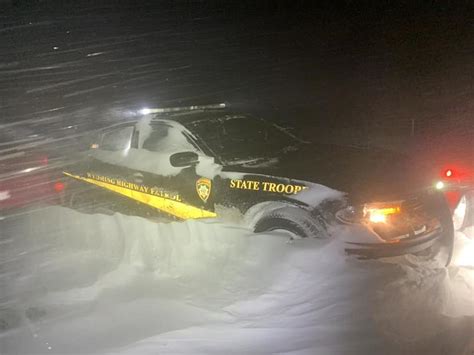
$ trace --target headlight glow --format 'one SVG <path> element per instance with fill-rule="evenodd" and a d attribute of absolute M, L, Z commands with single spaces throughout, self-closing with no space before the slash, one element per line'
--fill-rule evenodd
<path fill-rule="evenodd" d="M 436 189 L 440 190 L 444 188 L 445 186 L 444 182 L 440 181 L 438 181 L 435 185 Z"/>
<path fill-rule="evenodd" d="M 372 223 L 387 223 L 388 216 L 398 214 L 402 211 L 399 205 L 389 205 L 381 206 L 377 204 L 369 204 L 364 207 L 364 216 Z"/>
<path fill-rule="evenodd" d="M 387 219 L 386 215 L 383 214 L 378 211 L 371 211 L 373 212 L 369 213 L 369 218 L 370 222 L 375 223 L 386 223 Z"/>

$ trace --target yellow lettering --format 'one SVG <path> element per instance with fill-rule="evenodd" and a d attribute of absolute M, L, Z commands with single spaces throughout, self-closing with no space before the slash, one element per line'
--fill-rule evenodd
<path fill-rule="evenodd" d="M 147 195 L 139 191 L 134 191 L 130 189 L 122 188 L 116 185 L 109 184 L 105 182 L 101 182 L 94 178 L 87 178 L 70 174 L 66 172 L 63 172 L 64 175 L 93 184 L 131 199 L 148 205 L 180 218 L 184 219 L 193 218 L 203 218 L 216 217 L 216 213 L 203 209 L 198 208 L 182 202 L 180 196 L 176 194 L 174 200 L 167 200 L 161 197 L 158 197 Z"/>
<path fill-rule="evenodd" d="M 279 183 L 275 183 L 262 181 L 242 180 L 232 179 L 230 182 L 230 188 L 233 188 L 258 191 L 262 190 L 266 192 L 275 192 L 289 194 L 296 194 L 308 187 L 301 185 L 296 185 Z"/>
<path fill-rule="evenodd" d="M 303 186 L 297 185 L 295 185 L 294 194 L 296 194 L 302 190 L 303 190 Z"/>
<path fill-rule="evenodd" d="M 259 181 L 243 180 L 231 179 L 229 187 L 232 188 L 258 191 L 260 188 L 260 183 Z"/>

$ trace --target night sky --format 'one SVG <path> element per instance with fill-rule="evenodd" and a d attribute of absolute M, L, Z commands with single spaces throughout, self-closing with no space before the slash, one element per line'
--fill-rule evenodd
<path fill-rule="evenodd" d="M 360 145 L 377 145 L 406 150 L 420 149 L 449 144 L 453 154 L 471 155 L 473 151 L 474 113 L 474 27 L 472 6 L 458 2 L 365 2 L 347 1 L 334 4 L 315 5 L 312 1 L 177 1 L 21 1 L 1 1 L 0 100 L 3 128 L 15 129 L 18 135 L 28 135 L 30 130 L 49 136 L 76 134 L 116 120 L 126 119 L 130 110 L 145 106 L 170 106 L 225 102 L 245 111 L 256 112 L 271 120 L 289 123 L 303 137 Z"/>

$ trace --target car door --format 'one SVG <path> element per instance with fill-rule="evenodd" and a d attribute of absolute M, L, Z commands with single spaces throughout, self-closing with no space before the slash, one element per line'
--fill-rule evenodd
<path fill-rule="evenodd" d="M 93 204 L 99 207 L 118 212 L 137 214 L 142 214 L 135 211 L 139 207 L 136 201 L 131 200 L 124 193 L 123 187 L 121 181 L 128 181 L 133 182 L 134 177 L 134 173 L 129 167 L 129 152 L 137 149 L 137 133 L 134 124 L 128 124 L 109 129 L 100 135 L 97 141 L 93 144 L 89 153 L 89 158 L 87 162 L 87 166 L 82 167 L 82 174 L 78 178 L 92 186 L 96 187 L 93 194 L 89 194 L 89 198 Z"/>
<path fill-rule="evenodd" d="M 148 216 L 161 212 L 180 219 L 215 217 L 214 204 L 213 184 L 210 178 L 197 174 L 196 166 L 203 160 L 210 159 L 201 153 L 197 147 L 185 133 L 184 128 L 163 122 L 153 122 L 145 125 L 141 124 L 134 126 L 122 126 L 104 133 L 99 142 L 91 151 L 90 155 L 91 159 L 85 172 L 76 178 L 100 188 L 97 195 L 106 194 L 105 198 L 106 204 L 116 211 L 131 214 Z M 177 157 L 180 166 L 174 166 L 169 159 L 173 156 Z M 193 161 L 186 162 L 186 156 L 194 157 Z"/>
<path fill-rule="evenodd" d="M 149 204 L 161 211 L 181 219 L 215 217 L 214 208 L 214 197 L 213 182 L 211 178 L 198 174 L 198 165 L 213 158 L 205 156 L 183 127 L 175 123 L 160 121 L 150 123 L 150 127 L 139 131 L 140 158 L 142 166 L 136 169 L 140 171 L 143 186 L 147 187 L 151 198 Z"/>

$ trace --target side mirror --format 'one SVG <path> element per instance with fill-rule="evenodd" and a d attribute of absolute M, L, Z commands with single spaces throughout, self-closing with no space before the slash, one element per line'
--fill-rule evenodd
<path fill-rule="evenodd" d="M 185 152 L 181 152 L 175 153 L 170 156 L 170 164 L 174 167 L 186 167 L 194 165 L 198 163 L 199 161 L 199 157 L 197 153 L 189 151 Z"/>

